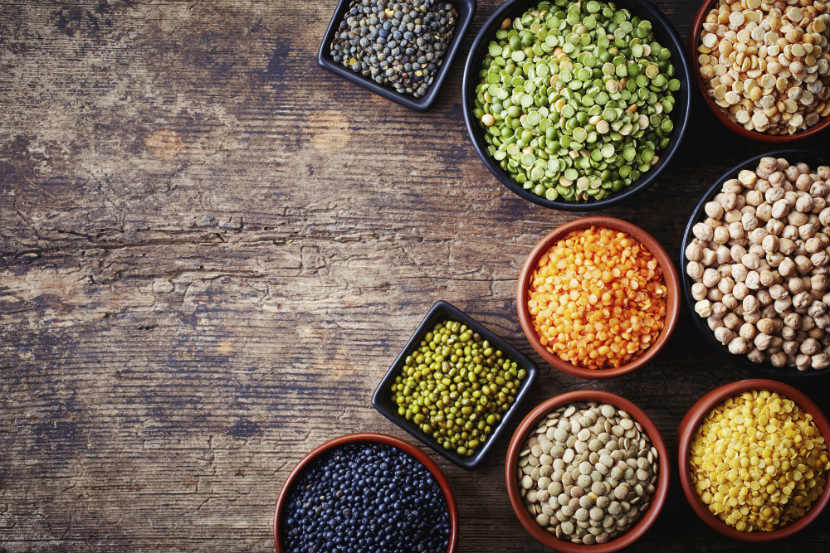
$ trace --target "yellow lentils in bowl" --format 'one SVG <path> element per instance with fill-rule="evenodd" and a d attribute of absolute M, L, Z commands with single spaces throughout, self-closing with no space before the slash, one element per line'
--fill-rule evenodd
<path fill-rule="evenodd" d="M 710 411 L 694 435 L 690 450 L 690 476 L 695 490 L 709 511 L 729 526 L 741 532 L 769 532 L 788 525 L 802 518 L 820 497 L 825 489 L 830 462 L 826 443 L 810 414 L 804 411 L 793 401 L 776 393 L 765 390 L 754 390 L 741 393 L 728 399 Z"/>

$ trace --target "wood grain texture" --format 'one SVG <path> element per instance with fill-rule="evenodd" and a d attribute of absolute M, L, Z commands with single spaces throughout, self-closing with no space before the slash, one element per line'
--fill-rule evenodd
<path fill-rule="evenodd" d="M 474 35 L 497 2 L 483 1 L 433 110 L 419 115 L 318 69 L 314 57 L 335 0 L 164 2 L 90 0 L 54 3 L 0 0 L 0 433 L 0 550 L 272 551 L 270 525 L 276 494 L 294 463 L 315 445 L 345 432 L 382 431 L 414 441 L 370 408 L 370 393 L 427 309 L 437 299 L 449 300 L 513 343 L 541 366 L 540 379 L 524 411 L 551 395 L 581 387 L 609 390 L 633 400 L 653 418 L 673 451 L 677 423 L 695 400 L 714 386 L 753 374 L 703 347 L 684 311 L 673 339 L 653 364 L 625 377 L 598 383 L 567 377 L 544 365 L 523 338 L 515 312 L 514 284 L 524 257 L 543 233 L 576 216 L 530 205 L 503 188 L 478 159 L 464 131 L 460 92 L 462 61 Z M 696 96 L 690 130 L 678 156 L 652 190 L 603 213 L 638 222 L 676 256 L 686 218 L 706 185 L 738 160 L 768 149 L 727 135 Z M 541 549 L 520 527 L 508 504 L 502 474 L 506 443 L 501 442 L 481 469 L 469 473 L 428 452 L 445 469 L 458 499 L 461 523 L 460 551 L 537 551 Z M 719 536 L 694 517 L 675 478 L 662 517 L 630 551 L 740 551 L 748 548 Z M 752 551 L 828 551 L 830 518 L 828 514 L 796 537 Z M 685 39 L 696 2 L 658 2 Z M 796 382 L 828 411 L 827 379 Z"/>

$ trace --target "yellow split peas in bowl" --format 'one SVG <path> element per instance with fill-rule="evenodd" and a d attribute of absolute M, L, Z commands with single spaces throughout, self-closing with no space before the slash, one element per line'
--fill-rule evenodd
<path fill-rule="evenodd" d="M 690 450 L 690 471 L 692 483 L 698 495 L 712 513 L 729 526 L 741 532 L 765 532 L 788 526 L 804 516 L 821 496 L 827 484 L 827 473 L 830 468 L 827 445 L 812 417 L 791 400 L 768 390 L 752 390 L 728 399 L 710 411 L 695 433 Z"/>

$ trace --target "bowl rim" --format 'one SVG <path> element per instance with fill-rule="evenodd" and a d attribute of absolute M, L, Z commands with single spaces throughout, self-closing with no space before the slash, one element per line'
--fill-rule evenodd
<path fill-rule="evenodd" d="M 622 201 L 642 190 L 655 181 L 669 165 L 677 152 L 687 131 L 691 109 L 691 70 L 684 45 L 672 23 L 666 18 L 658 7 L 649 0 L 616 0 L 618 7 L 630 9 L 628 4 L 640 6 L 648 15 L 649 20 L 662 28 L 671 40 L 667 46 L 676 54 L 675 64 L 678 77 L 681 81 L 681 89 L 674 110 L 682 109 L 675 126 L 669 146 L 663 151 L 657 165 L 632 185 L 615 194 L 601 200 L 590 202 L 567 202 L 547 199 L 530 192 L 517 183 L 494 162 L 486 152 L 486 147 L 477 137 L 475 124 L 472 115 L 471 99 L 477 73 L 481 60 L 473 57 L 493 27 L 500 23 L 504 13 L 512 9 L 518 3 L 526 2 L 529 0 L 507 0 L 496 9 L 488 18 L 479 30 L 468 52 L 463 72 L 462 87 L 462 107 L 467 133 L 479 157 L 492 174 L 505 186 L 523 199 L 544 207 L 568 211 L 588 211 L 606 207 Z"/>
<path fill-rule="evenodd" d="M 804 160 L 811 163 L 821 163 L 822 156 L 828 156 L 807 148 L 788 148 L 755 155 L 740 162 L 721 174 L 706 190 L 698 201 L 687 221 L 681 240 L 679 255 L 680 269 L 680 287 L 693 324 L 712 347 L 719 351 L 726 357 L 739 362 L 751 369 L 765 376 L 772 376 L 776 378 L 796 378 L 830 376 L 830 369 L 799 371 L 793 368 L 775 368 L 768 362 L 757 364 L 752 362 L 744 355 L 731 355 L 725 347 L 715 339 L 711 330 L 705 325 L 704 320 L 695 313 L 694 308 L 695 303 L 691 295 L 692 280 L 686 273 L 685 269 L 687 261 L 685 257 L 685 251 L 693 237 L 692 228 L 698 222 L 702 221 L 701 215 L 707 202 L 715 195 L 726 180 L 736 177 L 739 171 L 754 165 L 763 157 L 770 157 L 803 156 Z"/>
<path fill-rule="evenodd" d="M 752 140 L 774 144 L 783 144 L 803 139 L 818 133 L 830 126 L 830 116 L 826 117 L 811 127 L 791 135 L 772 135 L 755 131 L 749 131 L 742 126 L 730 120 L 725 114 L 722 108 L 716 105 L 708 94 L 700 72 L 697 50 L 703 23 L 712 6 L 717 0 L 703 0 L 694 17 L 689 34 L 689 56 L 693 74 L 699 91 L 710 111 L 720 123 L 734 133 Z"/>
<path fill-rule="evenodd" d="M 538 375 L 538 369 L 535 364 L 504 339 L 450 303 L 439 299 L 432 306 L 413 332 L 406 344 L 400 351 L 373 393 L 371 401 L 373 407 L 386 418 L 452 462 L 468 470 L 474 469 L 481 464 L 499 439 L 513 422 Z M 428 326 L 439 321 L 453 319 L 465 324 L 488 340 L 527 372 L 526 377 L 512 403 L 490 435 L 474 454 L 468 457 L 463 457 L 442 447 L 435 438 L 427 434 L 385 405 L 384 395 L 388 393 L 394 378 L 399 374 L 406 357 L 429 330 Z"/>
<path fill-rule="evenodd" d="M 394 436 L 379 433 L 367 432 L 340 435 L 317 446 L 304 456 L 295 466 L 281 487 L 276 503 L 272 525 L 272 530 L 276 553 L 283 551 L 279 530 L 279 524 L 284 506 L 287 501 L 288 494 L 296 478 L 306 469 L 308 465 L 324 452 L 344 444 L 360 442 L 372 442 L 390 445 L 399 449 L 413 457 L 427 468 L 435 479 L 442 491 L 446 500 L 450 523 L 447 552 L 452 553 L 456 548 L 459 532 L 458 512 L 454 496 L 448 481 L 438 465 L 422 451 L 416 447 Z"/>
<path fill-rule="evenodd" d="M 516 301 L 519 320 L 526 338 L 535 351 L 548 363 L 561 371 L 574 376 L 589 379 L 600 379 L 611 378 L 631 372 L 647 363 L 661 351 L 674 331 L 679 317 L 680 301 L 679 278 L 675 267 L 666 251 L 657 240 L 642 228 L 621 219 L 605 216 L 594 216 L 577 219 L 559 226 L 543 237 L 528 255 L 524 263 L 518 280 Z M 625 233 L 642 244 L 657 260 L 662 271 L 667 291 L 665 324 L 654 344 L 639 357 L 619 367 L 608 369 L 588 369 L 576 366 L 559 358 L 550 352 L 542 345 L 534 328 L 527 304 L 527 297 L 532 275 L 535 271 L 539 259 L 558 241 L 573 231 L 585 229 L 593 226 L 607 228 Z"/>
<path fill-rule="evenodd" d="M 596 390 L 578 390 L 557 395 L 542 402 L 527 415 L 513 434 L 507 451 L 504 474 L 510 503 L 515 514 L 526 531 L 540 543 L 562 553 L 610 553 L 631 545 L 645 533 L 657 518 L 665 502 L 668 493 L 670 472 L 670 465 L 667 448 L 657 427 L 644 411 L 629 400 L 613 393 Z M 516 474 L 519 454 L 528 435 L 542 417 L 558 406 L 581 401 L 597 401 L 611 404 L 629 413 L 645 430 L 658 453 L 658 461 L 659 471 L 657 485 L 649 507 L 636 523 L 623 534 L 604 544 L 585 545 L 573 543 L 558 539 L 537 524 L 530 516 L 520 496 Z"/>
<path fill-rule="evenodd" d="M 317 62 L 319 66 L 340 76 L 351 82 L 363 87 L 374 93 L 413 110 L 421 112 L 427 111 L 435 101 L 453 62 L 461 47 L 462 40 L 475 14 L 476 8 L 476 0 L 446 0 L 454 5 L 459 12 L 455 33 L 445 53 L 444 60 L 439 68 L 434 80 L 423 97 L 417 99 L 398 92 L 388 87 L 379 84 L 359 74 L 349 70 L 332 60 L 327 48 L 331 42 L 338 25 L 349 5 L 352 0 L 338 0 L 332 16 L 317 52 Z M 466 10 L 466 16 L 460 13 L 459 6 L 464 6 Z"/>
<path fill-rule="evenodd" d="M 697 429 L 701 421 L 712 409 L 728 398 L 748 390 L 762 389 L 776 392 L 796 402 L 801 409 L 811 414 L 815 423 L 825 440 L 825 445 L 830 444 L 830 427 L 827 419 L 819 407 L 805 395 L 794 387 L 779 381 L 768 379 L 748 379 L 732 382 L 718 387 L 705 394 L 687 411 L 678 428 L 678 472 L 682 489 L 687 501 L 698 516 L 710 527 L 724 535 L 737 540 L 756 543 L 776 540 L 793 535 L 813 522 L 826 506 L 830 497 L 830 484 L 826 485 L 822 496 L 805 516 L 788 526 L 769 532 L 741 532 L 728 526 L 711 513 L 692 488 L 690 481 L 688 457 L 692 436 Z"/>

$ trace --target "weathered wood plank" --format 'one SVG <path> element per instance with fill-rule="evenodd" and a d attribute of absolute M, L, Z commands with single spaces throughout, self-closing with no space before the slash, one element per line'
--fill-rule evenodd
<path fill-rule="evenodd" d="M 271 550 L 270 523 L 275 495 L 294 463 L 313 446 L 341 433 L 373 429 L 409 438 L 369 408 L 371 391 L 428 307 L 437 299 L 452 301 L 540 362 L 523 339 L 515 314 L 515 280 L 524 257 L 543 233 L 576 216 L 529 205 L 502 187 L 478 160 L 466 136 L 460 102 L 462 57 L 458 58 L 433 110 L 421 115 L 365 92 L 316 67 L 315 54 L 335 2 L 239 1 L 193 2 L 85 1 L 52 3 L 0 1 L 0 414 L 0 550 Z M 587 387 L 614 391 L 634 400 L 652 416 L 672 449 L 676 424 L 695 399 L 714 386 L 752 374 L 709 351 L 698 351 L 698 339 L 685 316 L 673 340 L 655 362 L 635 374 L 604 383 L 581 382 L 545 367 L 527 408 L 560 391 Z M 732 163 L 767 148 L 726 137 L 699 100 L 684 149 L 654 189 L 606 213 L 639 222 L 676 253 L 686 218 L 702 189 Z M 514 518 L 503 489 L 503 442 L 480 470 L 469 473 L 436 458 L 448 475 L 460 503 L 462 551 L 539 550 Z M 742 548 L 714 534 L 692 515 L 675 480 L 663 516 L 632 551 L 728 551 Z M 827 514 L 799 536 L 759 551 L 825 551 L 829 540 Z M 658 2 L 685 37 L 696 4 Z M 497 2 L 483 1 L 465 43 L 465 48 Z M 801 386 L 828 410 L 827 383 Z"/>

